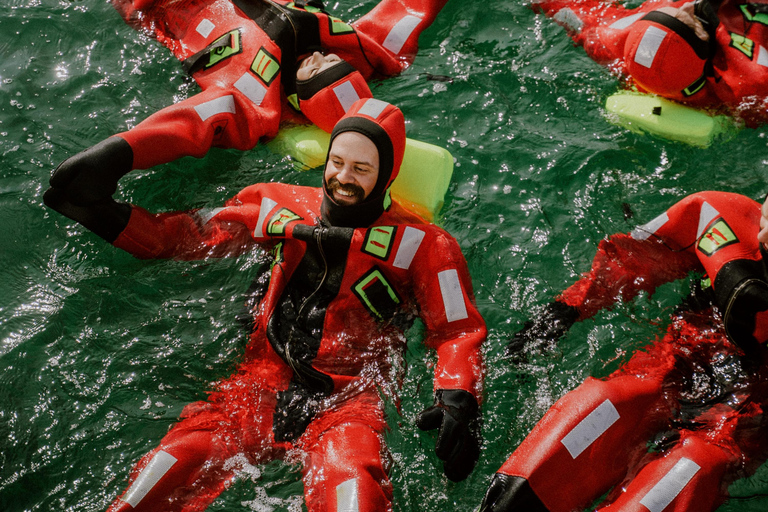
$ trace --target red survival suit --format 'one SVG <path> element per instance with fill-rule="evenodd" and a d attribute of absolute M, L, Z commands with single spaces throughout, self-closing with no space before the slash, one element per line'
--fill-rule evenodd
<path fill-rule="evenodd" d="M 664 338 L 636 353 L 622 368 L 603 380 L 591 378 L 556 402 L 494 476 L 481 511 L 568 512 L 582 510 L 615 487 L 597 511 L 703 512 L 713 510 L 725 500 L 727 484 L 752 470 L 765 459 L 768 428 L 763 412 L 768 395 L 768 377 L 760 345 L 768 336 L 768 279 L 757 237 L 761 205 L 739 194 L 706 191 L 685 198 L 653 221 L 627 235 L 615 235 L 600 243 L 591 271 L 566 290 L 556 303 L 573 308 L 574 320 L 586 318 L 622 299 L 627 301 L 642 291 L 650 293 L 663 283 L 681 278 L 692 272 L 705 272 L 714 286 L 702 289 L 674 316 Z M 656 448 L 649 452 L 648 445 L 656 436 Z M 713 303 L 722 311 L 725 321 L 712 308 Z"/>
<path fill-rule="evenodd" d="M 480 346 L 486 335 L 485 325 L 474 304 L 470 278 L 458 244 L 449 234 L 385 198 L 386 211 L 364 227 L 328 226 L 328 197 L 322 189 L 281 184 L 258 184 L 246 188 L 220 208 L 155 215 L 132 205 L 128 223 L 112 244 L 140 258 L 191 259 L 237 255 L 255 248 L 269 249 L 275 257 L 269 273 L 256 279 L 252 309 L 253 329 L 244 360 L 234 375 L 220 383 L 207 401 L 190 404 L 182 413 L 183 420 L 172 428 L 157 447 L 136 465 L 129 488 L 109 511 L 202 511 L 233 479 L 239 461 L 257 464 L 278 458 L 294 448 L 304 455 L 305 502 L 310 511 L 391 511 L 391 488 L 383 458 L 382 432 L 386 429 L 382 393 L 391 397 L 396 380 L 391 358 L 401 357 L 406 344 L 403 331 L 416 316 L 425 323 L 425 343 L 437 351 L 434 382 L 437 397 L 446 390 L 468 397 L 476 411 L 483 372 Z M 366 130 L 395 108 L 371 99 L 350 111 L 354 121 L 367 121 Z M 400 113 L 399 134 L 393 156 L 381 156 L 393 169 L 391 179 L 383 178 L 387 188 L 399 169 L 405 143 L 404 121 Z"/>
<path fill-rule="evenodd" d="M 153 114 L 133 128 L 117 135 L 130 146 L 102 148 L 101 165 L 119 168 L 121 175 L 132 169 L 145 169 L 186 156 L 203 157 L 212 146 L 245 150 L 253 148 L 262 138 L 273 138 L 277 133 L 282 119 L 297 119 L 297 110 L 284 108 L 289 99 L 296 109 L 295 73 L 298 61 L 315 51 L 336 53 L 366 78 L 392 76 L 406 69 L 416 55 L 419 34 L 430 25 L 447 0 L 383 0 L 370 12 L 350 26 L 314 5 L 323 5 L 316 0 L 307 2 L 278 0 L 113 0 L 114 6 L 129 24 L 148 33 L 167 46 L 201 87 L 202 92 Z M 357 85 L 347 95 L 365 94 Z M 347 107 L 357 99 L 348 97 L 341 102 Z"/>
<path fill-rule="evenodd" d="M 720 23 L 715 30 L 714 54 L 704 75 L 697 73 L 699 80 L 682 86 L 675 92 L 665 93 L 654 91 L 663 96 L 696 107 L 721 110 L 731 115 L 743 118 L 749 127 L 768 122 L 768 9 L 765 1 L 724 0 L 716 11 Z M 583 47 L 591 58 L 632 79 L 632 70 L 644 69 L 626 62 L 625 42 L 636 43 L 641 34 L 633 35 L 635 31 L 640 30 L 643 16 L 662 7 L 679 7 L 687 1 L 647 0 L 639 8 L 627 9 L 617 4 L 594 0 L 544 0 L 534 2 L 533 6 L 565 27 L 575 43 Z M 686 62 L 679 62 L 660 70 L 657 76 L 646 76 L 645 79 L 661 84 L 671 80 L 670 75 L 685 72 Z M 635 78 L 634 85 L 643 90 L 642 81 Z"/>

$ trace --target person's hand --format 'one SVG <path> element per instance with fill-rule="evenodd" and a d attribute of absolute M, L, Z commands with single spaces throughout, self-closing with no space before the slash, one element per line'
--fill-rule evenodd
<path fill-rule="evenodd" d="M 514 335 L 507 345 L 506 356 L 516 360 L 525 361 L 525 352 L 554 344 L 562 337 L 579 318 L 578 310 L 574 307 L 559 301 L 553 301 L 546 306 L 536 319 L 526 322 L 521 330 Z"/>
<path fill-rule="evenodd" d="M 69 158 L 60 164 L 54 171 L 50 179 L 51 187 L 64 193 L 68 202 L 79 207 L 91 205 L 112 197 L 116 190 L 119 179 L 131 170 L 133 162 L 133 151 L 129 144 L 123 139 L 119 137 L 111 137 Z"/>
<path fill-rule="evenodd" d="M 463 480 L 471 473 L 479 457 L 479 450 L 481 442 L 479 428 L 479 408 L 476 398 L 470 393 L 463 390 L 437 390 L 435 394 L 435 404 L 420 413 L 416 423 L 419 429 L 426 431 L 439 429 L 435 450 L 437 455 L 443 462 L 444 473 L 449 480 L 456 482 Z"/>

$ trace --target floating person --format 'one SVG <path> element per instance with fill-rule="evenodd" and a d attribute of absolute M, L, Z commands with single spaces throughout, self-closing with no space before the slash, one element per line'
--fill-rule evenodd
<path fill-rule="evenodd" d="M 483 373 L 481 346 L 487 330 L 474 302 L 471 282 L 461 250 L 452 236 L 389 200 L 389 187 L 400 171 L 405 145 L 405 119 L 398 108 L 376 99 L 358 99 L 333 130 L 321 189 L 276 183 L 250 185 L 220 208 L 158 214 L 109 198 L 87 208 L 68 203 L 68 195 L 54 186 L 46 192 L 46 203 L 135 257 L 190 259 L 238 255 L 257 248 L 271 250 L 275 261 L 268 273 L 258 279 L 251 312 L 253 329 L 244 359 L 234 375 L 219 383 L 207 401 L 190 404 L 182 413 L 182 420 L 135 466 L 129 487 L 109 511 L 202 510 L 219 495 L 236 474 L 227 461 L 243 453 L 250 464 L 260 464 L 298 449 L 305 455 L 303 469 L 307 510 L 391 511 L 392 490 L 383 456 L 382 432 L 386 429 L 382 394 L 393 396 L 397 379 L 391 363 L 405 348 L 404 330 L 418 317 L 425 325 L 424 343 L 436 351 L 434 403 L 417 418 L 419 429 L 438 430 L 436 451 L 448 479 L 458 481 L 470 475 L 479 455 L 479 396 Z"/>
<path fill-rule="evenodd" d="M 276 137 L 282 122 L 310 120 L 328 132 L 356 99 L 373 96 L 365 80 L 396 75 L 408 67 L 415 57 L 420 33 L 431 24 L 447 0 L 383 0 L 370 12 L 352 24 L 347 24 L 327 13 L 319 0 L 298 1 L 274 0 L 113 0 L 113 4 L 128 24 L 150 35 L 169 48 L 202 89 L 200 93 L 154 113 L 133 128 L 108 138 L 64 161 L 56 174 L 73 182 L 72 204 L 86 205 L 111 196 L 115 191 L 104 188 L 133 169 L 146 169 L 187 156 L 202 157 L 213 147 L 249 150 L 263 140 Z"/>
<path fill-rule="evenodd" d="M 741 119 L 749 126 L 753 127 L 768 121 L 768 3 L 739 0 L 656 1 L 650 0 L 633 9 L 600 0 L 543 0 L 534 2 L 533 8 L 551 17 L 565 28 L 575 43 L 583 48 L 591 58 L 628 78 L 630 84 L 640 90 L 697 108 L 704 108 Z"/>
<path fill-rule="evenodd" d="M 726 499 L 728 483 L 751 472 L 768 457 L 768 427 L 764 410 L 768 403 L 768 359 L 763 345 L 768 337 L 768 269 L 765 257 L 768 240 L 768 201 L 762 206 L 743 195 L 721 192 L 703 192 L 687 196 L 651 222 L 627 234 L 616 234 L 600 243 L 591 269 L 546 307 L 545 312 L 522 329 L 509 344 L 510 354 L 555 342 L 574 324 L 621 300 L 628 301 L 641 292 L 652 293 L 659 285 L 702 272 L 707 283 L 694 279 L 694 292 L 673 314 L 665 336 L 636 353 L 619 369 L 604 379 L 589 378 L 557 401 L 493 477 L 480 510 L 484 512 L 568 512 L 586 509 L 607 493 L 597 511 L 712 512 Z"/>

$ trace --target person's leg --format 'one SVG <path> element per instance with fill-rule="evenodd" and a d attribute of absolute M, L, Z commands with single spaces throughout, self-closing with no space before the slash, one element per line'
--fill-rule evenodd
<path fill-rule="evenodd" d="M 662 456 L 657 457 L 642 468 L 613 503 L 604 508 L 599 508 L 600 512 L 700 512 L 714 511 L 725 500 L 724 476 L 729 466 L 735 462 L 733 452 L 711 443 L 707 437 L 709 433 L 685 431 L 680 442 Z"/>
<path fill-rule="evenodd" d="M 645 454 L 647 440 L 668 422 L 669 409 L 663 396 L 661 377 L 641 377 L 630 375 L 620 375 L 604 381 L 591 378 L 556 402 L 494 476 L 481 507 L 482 512 L 567 512 L 587 506 L 624 477 L 631 462 Z"/>
<path fill-rule="evenodd" d="M 382 512 L 391 510 L 392 490 L 390 481 L 384 467 L 382 455 L 384 447 L 381 436 L 371 426 L 361 423 L 345 423 L 325 432 L 308 451 L 308 460 L 304 470 L 305 499 L 309 512 L 345 512 L 349 511 L 364 512 Z"/>

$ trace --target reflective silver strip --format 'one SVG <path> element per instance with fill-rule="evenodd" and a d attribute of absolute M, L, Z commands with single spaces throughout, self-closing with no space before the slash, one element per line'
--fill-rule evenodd
<path fill-rule="evenodd" d="M 578 16 L 575 12 L 568 8 L 563 8 L 556 13 L 553 17 L 554 20 L 568 28 L 576 32 L 580 32 L 582 28 L 584 23 Z"/>
<path fill-rule="evenodd" d="M 214 115 L 221 113 L 235 113 L 235 106 L 234 97 L 231 95 L 226 95 L 201 104 L 194 107 L 195 110 L 203 121 L 204 121 Z"/>
<path fill-rule="evenodd" d="M 374 119 L 378 118 L 383 111 L 389 104 L 389 103 L 373 98 L 370 98 L 365 101 L 364 105 L 360 108 L 359 113 L 372 117 Z"/>
<path fill-rule="evenodd" d="M 450 269 L 438 273 L 439 283 L 448 322 L 451 322 L 468 318 L 466 307 L 457 270 L 455 269 Z"/>
<path fill-rule="evenodd" d="M 245 73 L 232 85 L 241 92 L 252 102 L 257 106 L 260 106 L 266 94 L 268 89 L 260 83 L 256 77 L 248 73 Z"/>
<path fill-rule="evenodd" d="M 198 210 L 197 215 L 201 220 L 203 224 L 207 224 L 212 218 L 222 211 L 226 209 L 226 207 L 221 207 L 217 208 L 210 208 L 202 209 Z"/>
<path fill-rule="evenodd" d="M 354 102 L 360 99 L 354 87 L 350 81 L 346 80 L 334 88 L 333 90 L 345 113 L 349 110 L 354 103 Z"/>
<path fill-rule="evenodd" d="M 679 494 L 682 490 L 699 470 L 700 466 L 692 460 L 682 457 L 675 465 L 655 486 L 641 499 L 639 503 L 649 509 L 650 512 L 662 512 Z"/>
<path fill-rule="evenodd" d="M 350 479 L 340 484 L 336 487 L 337 507 L 337 512 L 359 512 L 358 497 L 358 487 L 356 479 Z"/>
<path fill-rule="evenodd" d="M 204 19 L 197 25 L 196 30 L 203 38 L 207 38 L 214 29 L 216 25 L 208 19 Z"/>
<path fill-rule="evenodd" d="M 704 232 L 709 223 L 721 214 L 718 211 L 708 203 L 704 202 L 701 208 L 699 217 L 699 221 L 696 238 L 698 239 Z"/>
<path fill-rule="evenodd" d="M 406 15 L 393 27 L 383 42 L 382 46 L 393 53 L 398 54 L 409 37 L 422 20 L 419 17 L 411 15 Z"/>
<path fill-rule="evenodd" d="M 409 226 L 406 227 L 395 257 L 393 264 L 394 267 L 404 269 L 408 269 L 425 235 L 424 231 Z"/>
<path fill-rule="evenodd" d="M 760 46 L 759 45 L 757 63 L 763 66 L 768 67 L 768 52 L 764 47 Z"/>
<path fill-rule="evenodd" d="M 631 233 L 632 238 L 636 240 L 645 240 L 655 233 L 665 224 L 669 221 L 668 214 L 665 212 L 644 225 L 635 228 Z"/>
<path fill-rule="evenodd" d="M 606 400 L 592 411 L 561 440 L 562 443 L 574 459 L 586 449 L 615 423 L 619 418 L 619 414 L 615 407 L 610 400 Z"/>
<path fill-rule="evenodd" d="M 268 214 L 278 203 L 270 198 L 264 197 L 261 202 L 259 216 L 257 224 L 254 230 L 254 237 L 264 237 L 263 224 Z"/>
<path fill-rule="evenodd" d="M 614 29 L 623 29 L 628 27 L 632 24 L 637 20 L 642 17 L 648 13 L 642 12 L 641 13 L 637 13 L 633 15 L 622 18 L 609 25 L 609 28 Z"/>
<path fill-rule="evenodd" d="M 125 494 L 121 499 L 123 501 L 135 508 L 139 503 L 177 461 L 176 458 L 164 451 L 160 450 L 155 454 L 150 462 L 141 472 Z"/>
<path fill-rule="evenodd" d="M 635 62 L 647 68 L 651 68 L 655 57 L 662 43 L 667 35 L 667 32 L 655 26 L 649 26 L 645 32 L 638 46 L 634 59 Z"/>

